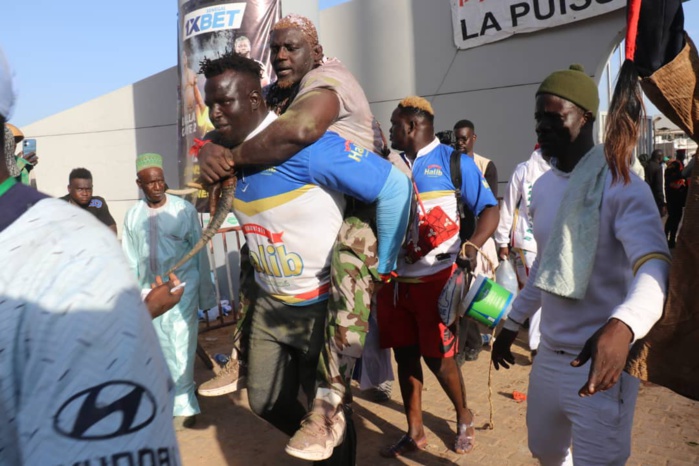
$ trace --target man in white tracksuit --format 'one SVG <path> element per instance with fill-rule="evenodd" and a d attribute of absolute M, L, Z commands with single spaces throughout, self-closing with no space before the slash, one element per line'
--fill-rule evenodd
<path fill-rule="evenodd" d="M 538 139 L 544 157 L 550 159 L 552 168 L 537 181 L 532 193 L 531 212 L 538 249 L 528 282 L 515 300 L 505 325 L 496 338 L 491 355 L 496 369 L 514 363 L 511 347 L 523 322 L 541 308 L 541 342 L 531 371 L 528 390 L 527 423 L 529 449 L 543 466 L 571 464 L 568 450 L 572 443 L 572 459 L 576 466 L 623 465 L 630 455 L 633 418 L 640 380 L 623 371 L 632 342 L 645 336 L 661 316 L 666 290 L 670 256 L 663 230 L 651 193 L 644 181 L 627 171 L 612 173 L 607 164 L 603 146 L 594 146 L 593 127 L 599 103 L 597 86 L 578 64 L 568 70 L 554 72 L 543 81 L 536 94 L 535 120 Z"/>
<path fill-rule="evenodd" d="M 500 222 L 494 236 L 495 242 L 498 248 L 498 255 L 501 260 L 513 259 L 520 289 L 526 284 L 530 271 L 537 253 L 537 245 L 534 236 L 530 210 L 533 186 L 537 179 L 551 168 L 543 158 L 538 146 L 527 161 L 518 164 L 508 184 L 507 190 L 500 207 Z M 537 351 L 540 339 L 539 321 L 541 316 L 539 310 L 530 318 L 529 331 L 529 347 L 534 355 Z"/>

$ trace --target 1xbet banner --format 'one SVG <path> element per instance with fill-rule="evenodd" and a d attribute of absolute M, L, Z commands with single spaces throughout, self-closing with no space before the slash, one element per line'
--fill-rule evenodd
<path fill-rule="evenodd" d="M 272 25 L 281 18 L 281 0 L 253 0 L 233 2 L 218 0 L 179 0 L 179 28 L 178 32 L 179 44 L 178 50 L 180 83 L 179 88 L 179 162 L 181 187 L 198 178 L 199 170 L 196 158 L 188 153 L 196 138 L 201 138 L 213 128 L 208 116 L 208 110 L 204 103 L 204 76 L 198 73 L 200 61 L 206 58 L 215 58 L 228 51 L 234 51 L 260 62 L 263 68 L 263 86 L 269 83 L 272 75 L 268 45 L 269 35 Z M 198 211 L 208 211 L 207 191 L 198 191 L 196 204 Z"/>

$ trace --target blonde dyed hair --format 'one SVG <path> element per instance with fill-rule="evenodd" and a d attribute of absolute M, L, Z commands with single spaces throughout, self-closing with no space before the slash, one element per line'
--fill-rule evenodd
<path fill-rule="evenodd" d="M 434 111 L 429 101 L 422 97 L 416 96 L 409 96 L 400 101 L 399 107 L 406 108 L 412 108 L 421 111 L 430 115 L 434 117 Z"/>
<path fill-rule="evenodd" d="M 312 47 L 318 45 L 319 41 L 317 31 L 311 20 L 306 17 L 296 14 L 289 14 L 281 19 L 273 25 L 271 30 L 274 31 L 285 29 L 297 29 L 301 30 L 306 40 Z"/>

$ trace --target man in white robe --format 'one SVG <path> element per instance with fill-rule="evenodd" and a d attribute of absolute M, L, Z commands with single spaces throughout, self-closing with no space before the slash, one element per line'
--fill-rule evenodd
<path fill-rule="evenodd" d="M 143 290 L 149 288 L 157 276 L 163 276 L 167 270 L 191 249 L 201 236 L 201 227 L 194 207 L 189 203 L 177 197 L 166 194 L 161 155 L 156 154 L 141 154 L 137 160 L 138 185 L 146 196 L 129 210 L 125 218 L 122 246 L 130 266 Z M 164 314 L 154 319 L 153 323 L 169 368 L 175 383 L 175 401 L 173 414 L 176 430 L 192 426 L 200 409 L 195 394 L 195 385 L 193 377 L 198 329 L 197 309 L 211 309 L 216 303 L 207 254 L 205 249 L 178 270 L 177 275 L 186 286 L 180 303 Z"/>

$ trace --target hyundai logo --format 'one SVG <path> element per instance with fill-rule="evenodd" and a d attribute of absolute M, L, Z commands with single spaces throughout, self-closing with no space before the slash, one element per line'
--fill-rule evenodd
<path fill-rule="evenodd" d="M 110 381 L 87 389 L 74 395 L 63 404 L 54 417 L 54 429 L 62 435 L 79 440 L 104 440 L 134 433 L 150 424 L 154 419 L 157 408 L 154 396 L 144 387 L 129 381 Z"/>

